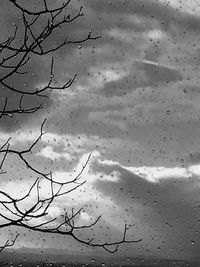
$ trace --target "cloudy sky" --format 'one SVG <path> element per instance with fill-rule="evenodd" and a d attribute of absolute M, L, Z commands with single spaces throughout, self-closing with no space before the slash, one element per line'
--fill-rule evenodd
<path fill-rule="evenodd" d="M 127 0 L 123 1 L 115 0 L 72 0 L 70 11 L 72 12 L 82 5 L 84 9 L 84 16 L 61 30 L 49 43 L 62 40 L 67 34 L 71 40 L 83 37 L 92 29 L 93 35 L 102 35 L 101 39 L 85 42 L 82 46 L 74 45 L 65 47 L 55 54 L 55 79 L 59 85 L 77 73 L 78 77 L 72 86 L 66 90 L 52 92 L 42 111 L 32 115 L 0 119 L 0 145 L 10 136 L 13 149 L 26 147 L 37 138 L 42 121 L 46 118 L 45 130 L 47 133 L 37 145 L 29 159 L 40 170 L 51 170 L 55 179 L 69 179 L 78 172 L 91 152 L 92 156 L 83 176 L 87 182 L 83 187 L 56 202 L 49 216 L 61 215 L 63 208 L 84 207 L 80 220 L 86 223 L 102 213 L 102 227 L 96 231 L 98 238 L 104 238 L 106 233 L 110 238 L 117 237 L 125 222 L 132 225 L 128 238 L 142 238 L 142 242 L 128 246 L 129 254 L 150 256 L 196 258 L 199 252 L 200 206 L 200 90 L 199 86 L 200 40 L 199 32 L 200 24 L 200 6 L 196 0 Z M 4 166 L 9 174 L 1 177 L 0 186 L 6 191 L 16 196 L 16 179 L 18 179 L 18 194 L 25 191 L 29 184 L 35 179 L 14 156 L 9 156 Z M 44 57 L 34 57 L 28 65 L 29 74 L 25 78 L 13 77 L 11 81 L 19 88 L 23 86 L 30 90 L 44 85 L 47 81 L 50 59 L 49 55 Z M 45 236 L 45 242 L 30 233 L 25 235 L 20 235 L 20 244 L 28 246 L 41 244 L 48 247 L 77 247 L 73 240 Z M 4 0 L 0 9 L 1 41 L 12 31 L 13 24 L 19 23 L 19 14 Z M 9 105 L 14 107 L 18 104 L 19 98 L 0 87 L 0 97 L 9 96 Z M 30 100 L 27 96 L 24 100 L 25 105 L 39 103 L 41 99 Z"/>

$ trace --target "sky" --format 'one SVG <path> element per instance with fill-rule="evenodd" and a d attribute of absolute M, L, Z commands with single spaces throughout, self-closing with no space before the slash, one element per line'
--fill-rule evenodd
<path fill-rule="evenodd" d="M 66 46 L 54 54 L 55 62 L 55 81 L 60 84 L 76 74 L 77 78 L 71 88 L 51 92 L 48 99 L 23 99 L 26 106 L 44 101 L 44 108 L 35 114 L 2 118 L 0 122 L 0 146 L 10 136 L 12 148 L 24 148 L 31 144 L 39 134 L 42 121 L 47 118 L 44 128 L 46 133 L 28 158 L 40 170 L 51 170 L 54 178 L 62 181 L 76 175 L 91 153 L 91 159 L 83 174 L 86 184 L 79 189 L 55 202 L 49 214 L 50 218 L 62 214 L 63 208 L 84 207 L 79 222 L 86 223 L 102 213 L 102 228 L 96 228 L 96 237 L 114 239 L 123 231 L 124 222 L 132 225 L 128 237 L 135 239 L 142 238 L 142 242 L 122 247 L 120 252 L 135 255 L 175 258 L 198 258 L 200 237 L 199 233 L 200 223 L 200 93 L 199 85 L 200 41 L 199 33 L 200 21 L 200 6 L 197 1 L 157 0 L 128 0 L 124 1 L 114 0 L 72 0 L 68 11 L 74 13 L 82 4 L 84 16 L 71 24 L 66 26 L 51 39 L 48 45 L 61 41 L 67 35 L 73 41 L 88 34 L 91 29 L 93 36 L 101 35 L 100 39 L 79 45 Z M 1 188 L 13 195 L 24 193 L 35 178 L 14 156 L 9 156 L 4 167 L 9 173 L 1 177 Z M 31 90 L 47 83 L 51 56 L 33 57 L 27 68 L 29 72 L 25 77 L 14 76 L 10 81 L 20 88 Z M 80 249 L 73 240 L 59 237 L 46 236 L 42 239 L 39 235 L 21 231 L 19 241 L 20 245 Z M 19 14 L 4 0 L 0 9 L 0 42 L 11 32 L 13 25 L 20 24 Z M 10 108 L 18 105 L 19 97 L 0 87 L 1 99 L 8 95 Z M 7 239 L 7 232 L 2 232 L 1 236 Z M 46 186 L 43 180 L 44 195 Z M 19 186 L 16 190 L 16 180 Z"/>

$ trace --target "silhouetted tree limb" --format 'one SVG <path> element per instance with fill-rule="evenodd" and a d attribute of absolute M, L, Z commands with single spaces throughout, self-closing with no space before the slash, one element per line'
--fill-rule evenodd
<path fill-rule="evenodd" d="M 0 247 L 0 253 L 5 249 L 9 247 L 12 247 L 15 243 L 19 235 L 18 233 L 14 238 L 13 240 L 8 240 L 10 239 L 6 240 L 6 242 L 1 246 Z M 0 267 L 2 267 L 8 265 L 8 263 L 5 263 L 0 261 Z"/>
<path fill-rule="evenodd" d="M 53 181 L 54 184 L 61 185 L 61 186 L 77 182 L 81 177 L 81 176 L 89 161 L 91 156 L 91 153 L 89 156 L 85 164 L 83 165 L 81 170 L 78 175 L 75 176 L 72 180 L 64 182 L 60 182 L 58 181 L 52 180 L 52 174 L 51 172 L 47 173 L 45 173 L 32 166 L 26 158 L 26 155 L 32 152 L 32 151 L 42 137 L 45 133 L 43 130 L 44 125 L 46 121 L 46 118 L 41 125 L 40 132 L 40 133 L 37 139 L 26 149 L 19 151 L 20 150 L 10 149 L 10 145 L 9 141 L 12 139 L 10 138 L 4 143 L 0 149 L 0 155 L 3 154 L 3 158 L 0 165 L 0 171 L 2 171 L 2 167 L 4 162 L 7 155 L 12 154 L 16 155 L 25 165 L 26 167 L 32 171 L 37 175 L 41 176 L 51 182 Z"/>
<path fill-rule="evenodd" d="M 100 247 L 109 252 L 113 253 L 117 251 L 120 244 L 127 243 L 136 243 L 142 240 L 126 240 L 128 227 L 125 225 L 122 237 L 119 241 L 107 242 L 99 242 L 90 237 L 85 239 L 80 237 L 79 233 L 87 229 L 91 229 L 100 222 L 102 216 L 99 216 L 88 224 L 82 225 L 78 224 L 83 208 L 76 210 L 72 208 L 61 215 L 52 217 L 49 215 L 50 209 L 54 207 L 56 201 L 60 198 L 70 194 L 85 184 L 87 180 L 82 180 L 82 175 L 89 162 L 91 155 L 89 155 L 85 163 L 79 173 L 72 179 L 64 181 L 59 181 L 54 178 L 52 172 L 45 173 L 32 165 L 28 158 L 35 148 L 45 133 L 43 129 L 46 120 L 44 120 L 40 128 L 40 132 L 37 138 L 26 149 L 18 150 L 12 147 L 10 142 L 12 138 L 8 138 L 0 147 L 0 174 L 3 175 L 7 173 L 4 169 L 5 163 L 9 155 L 15 155 L 37 178 L 22 197 L 13 196 L 2 189 L 0 191 L 0 216 L 2 220 L 0 227 L 1 229 L 13 226 L 22 228 L 37 232 L 70 236 L 80 243 L 92 247 Z M 34 113 L 43 108 L 42 104 L 37 106 L 23 107 L 23 101 L 24 97 L 39 97 L 48 97 L 51 90 L 64 90 L 70 87 L 76 78 L 77 74 L 66 82 L 60 85 L 56 85 L 54 81 L 55 72 L 54 70 L 55 64 L 53 55 L 51 58 L 49 72 L 49 77 L 45 85 L 39 88 L 29 88 L 29 90 L 25 90 L 12 83 L 12 77 L 16 75 L 23 78 L 28 73 L 27 68 L 28 64 L 33 56 L 44 56 L 55 52 L 65 46 L 72 44 L 79 44 L 100 38 L 100 36 L 93 36 L 90 30 L 86 36 L 81 39 L 70 40 L 66 35 L 61 42 L 50 48 L 47 44 L 50 38 L 56 31 L 61 30 L 64 25 L 69 24 L 76 20 L 83 15 L 82 6 L 75 15 L 68 14 L 68 8 L 71 1 L 69 0 L 55 8 L 50 8 L 47 0 L 43 0 L 43 6 L 38 10 L 33 11 L 24 7 L 16 0 L 7 0 L 21 15 L 21 25 L 16 25 L 12 34 L 4 41 L 0 43 L 0 72 L 2 73 L 0 77 L 0 85 L 6 90 L 11 93 L 19 95 L 20 99 L 17 107 L 13 108 L 9 108 L 9 97 L 4 97 L 2 107 L 0 107 L 0 119 L 7 116 L 12 117 L 16 114 L 21 115 Z M 18 235 L 12 240 L 7 240 L 0 248 L 0 252 L 7 247 L 14 245 Z M 42 195 L 41 183 L 45 181 L 48 188 L 48 196 Z M 35 30 L 41 21 L 43 27 L 39 30 Z M 21 41 L 17 42 L 18 36 L 22 36 Z M 31 203 L 25 205 L 31 198 Z M 27 208 L 23 208 L 24 204 Z"/>
<path fill-rule="evenodd" d="M 19 235 L 18 233 L 13 240 L 6 240 L 6 241 L 3 246 L 0 246 L 0 254 L 5 248 L 12 247 L 14 245 Z"/>
<path fill-rule="evenodd" d="M 39 137 L 26 149 L 19 151 L 10 148 L 10 138 L 4 143 L 0 149 L 0 154 L 4 154 L 0 166 L 2 167 L 7 155 L 12 154 L 17 155 L 22 162 L 32 171 L 39 176 L 31 186 L 27 192 L 23 197 L 19 198 L 12 197 L 9 193 L 0 190 L 0 195 L 3 199 L 0 198 L 0 204 L 3 208 L 5 212 L 0 212 L 0 216 L 6 223 L 1 223 L 0 228 L 3 228 L 11 226 L 17 226 L 22 228 L 44 233 L 57 234 L 65 236 L 71 236 L 80 243 L 93 247 L 101 247 L 107 251 L 113 253 L 117 251 L 120 244 L 125 243 L 136 243 L 141 241 L 141 239 L 135 240 L 126 240 L 126 237 L 128 228 L 125 224 L 124 233 L 120 241 L 112 242 L 104 242 L 100 243 L 96 242 L 91 238 L 86 240 L 79 238 L 78 233 L 82 230 L 91 228 L 99 222 L 102 216 L 97 217 L 94 221 L 87 225 L 78 225 L 76 221 L 78 220 L 83 209 L 82 208 L 76 211 L 72 208 L 70 212 L 66 212 L 59 218 L 56 217 L 49 219 L 49 210 L 54 204 L 56 199 L 71 193 L 85 184 L 85 180 L 81 181 L 81 176 L 89 162 L 91 155 L 89 155 L 85 163 L 79 173 L 73 179 L 64 181 L 62 182 L 56 181 L 53 177 L 52 172 L 46 174 L 36 169 L 25 159 L 25 155 L 33 151 L 34 148 L 45 133 L 43 129 L 45 123 L 45 119 L 41 125 Z M 49 186 L 49 197 L 42 197 L 40 184 L 42 180 L 46 180 Z M 25 210 L 20 207 L 20 204 L 25 203 L 35 191 L 35 202 L 32 203 L 31 207 Z M 60 221 L 62 217 L 62 223 Z"/>
<path fill-rule="evenodd" d="M 19 107 L 16 109 L 6 109 L 7 107 L 8 99 L 6 96 L 3 108 L 3 110 L 0 110 L 0 119 L 4 116 L 6 116 L 13 117 L 15 113 L 16 114 L 28 114 L 36 112 L 38 110 L 39 110 L 43 108 L 43 105 L 41 104 L 37 106 L 29 108 L 23 108 L 22 105 L 22 100 L 24 95 L 22 93 L 21 99 L 20 97 Z"/>
<path fill-rule="evenodd" d="M 71 16 L 68 12 L 68 8 L 71 1 L 69 0 L 65 2 L 61 5 L 53 9 L 48 7 L 48 1 L 44 0 L 43 3 L 44 7 L 37 11 L 32 11 L 25 8 L 15 0 L 7 0 L 8 4 L 9 2 L 14 6 L 17 11 L 21 13 L 22 21 L 20 25 L 16 25 L 13 34 L 8 36 L 6 40 L 0 43 L 0 70 L 2 74 L 0 77 L 0 83 L 4 88 L 6 90 L 25 96 L 31 97 L 35 96 L 40 97 L 48 97 L 48 93 L 53 90 L 64 90 L 70 87 L 76 78 L 77 74 L 66 82 L 58 86 L 53 82 L 54 74 L 54 58 L 51 58 L 49 79 L 43 87 L 39 88 L 29 88 L 29 90 L 25 90 L 14 85 L 11 79 L 15 74 L 22 76 L 28 73 L 26 70 L 27 64 L 29 62 L 33 55 L 42 56 L 55 52 L 67 45 L 84 43 L 90 40 L 95 40 L 101 37 L 99 36 L 93 36 L 91 31 L 84 37 L 81 39 L 70 40 L 67 35 L 58 43 L 53 47 L 48 48 L 47 44 L 52 35 L 57 31 L 62 31 L 62 27 L 75 21 L 80 17 L 83 16 L 82 6 L 75 15 Z M 0 110 L 0 119 L 4 116 L 9 116 L 34 113 L 42 108 L 42 104 L 40 105 L 27 108 L 23 108 L 20 101 L 19 106 L 13 109 L 7 109 L 7 104 L 9 99 L 5 98 L 3 106 Z M 17 43 L 18 36 L 22 36 L 21 41 Z M 40 23 L 42 23 L 43 28 L 39 30 Z"/>

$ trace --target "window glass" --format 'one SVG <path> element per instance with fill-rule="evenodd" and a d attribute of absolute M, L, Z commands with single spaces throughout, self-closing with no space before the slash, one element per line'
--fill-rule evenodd
<path fill-rule="evenodd" d="M 91 266 L 199 266 L 200 236 L 200 87 L 199 65 L 200 61 L 200 3 L 194 0 L 101 0 L 45 1 L 2 0 L 0 4 L 0 183 L 0 266 Z"/>

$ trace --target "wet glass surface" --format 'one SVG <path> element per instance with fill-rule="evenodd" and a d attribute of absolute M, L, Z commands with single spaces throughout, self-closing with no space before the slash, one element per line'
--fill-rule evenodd
<path fill-rule="evenodd" d="M 111 0 L 100 0 L 45 1 L 2 0 L 0 4 L 0 206 L 0 266 L 165 266 L 199 266 L 200 216 L 200 92 L 199 86 L 200 40 L 199 32 L 200 22 L 200 4 L 194 0 Z"/>

